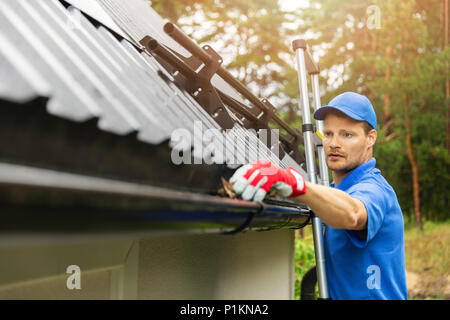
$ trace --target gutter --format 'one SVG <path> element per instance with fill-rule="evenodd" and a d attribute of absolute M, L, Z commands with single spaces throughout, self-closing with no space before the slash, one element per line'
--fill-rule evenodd
<path fill-rule="evenodd" d="M 244 231 L 263 231 L 277 229 L 295 229 L 304 227 L 310 220 L 310 211 L 300 204 L 273 200 L 262 203 L 257 203 L 208 195 L 162 188 L 131 182 L 120 181 L 109 178 L 103 178 L 14 164 L 0 163 L 0 239 L 15 237 L 62 237 L 109 236 L 115 237 L 126 236 L 138 237 L 165 234 L 192 233 L 196 234 L 203 233 L 233 234 Z"/>

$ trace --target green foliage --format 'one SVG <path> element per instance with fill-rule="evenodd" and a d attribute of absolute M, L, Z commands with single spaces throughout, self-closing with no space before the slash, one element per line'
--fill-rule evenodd
<path fill-rule="evenodd" d="M 302 239 L 296 238 L 295 241 L 295 262 L 296 260 L 295 267 L 295 300 L 300 300 L 300 289 L 301 281 L 306 272 L 315 265 L 314 246 L 310 238 L 306 238 Z"/>

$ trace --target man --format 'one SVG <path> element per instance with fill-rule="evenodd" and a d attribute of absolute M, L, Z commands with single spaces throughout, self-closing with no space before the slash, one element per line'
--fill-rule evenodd
<path fill-rule="evenodd" d="M 268 161 L 260 160 L 238 169 L 230 180 L 234 185 L 234 191 L 239 194 L 246 200 L 261 201 L 270 189 L 276 190 L 279 194 L 295 198 L 309 206 L 313 211 L 326 225 L 324 239 L 327 277 L 330 297 L 334 299 L 407 299 L 404 244 L 404 227 L 403 216 L 395 192 L 375 167 L 375 160 L 372 155 L 377 135 L 376 129 L 377 125 L 376 115 L 370 102 L 365 96 L 351 92 L 345 92 L 331 100 L 328 105 L 318 109 L 314 114 L 314 119 L 323 120 L 323 142 L 328 168 L 332 171 L 333 181 L 330 188 L 306 181 L 294 168 L 282 169 Z"/>

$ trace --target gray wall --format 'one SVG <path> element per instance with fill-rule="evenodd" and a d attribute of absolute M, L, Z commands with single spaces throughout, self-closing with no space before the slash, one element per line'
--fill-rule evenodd
<path fill-rule="evenodd" d="M 92 240 L 81 242 L 66 242 L 59 244 L 0 244 L 0 299 L 292 299 L 294 287 L 294 230 L 279 230 L 264 232 L 248 232 L 232 236 L 216 235 L 177 235 L 152 237 L 138 240 Z M 66 268 L 70 265 L 78 265 L 81 270 L 81 289 L 68 290 L 66 285 L 67 279 L 72 275 L 66 273 Z"/>

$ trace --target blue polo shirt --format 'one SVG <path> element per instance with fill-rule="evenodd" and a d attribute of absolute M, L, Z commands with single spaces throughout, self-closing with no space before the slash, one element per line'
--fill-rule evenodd
<path fill-rule="evenodd" d="M 372 158 L 350 172 L 336 187 L 353 197 L 362 201 L 366 208 L 368 214 L 366 239 L 362 240 L 353 230 L 337 229 L 326 226 L 324 242 L 327 274 L 330 297 L 334 299 L 393 299 L 398 300 L 407 298 L 404 240 L 404 225 L 403 216 L 394 190 L 381 175 L 379 170 L 375 168 L 376 159 Z M 331 187 L 335 187 L 333 182 Z"/>

